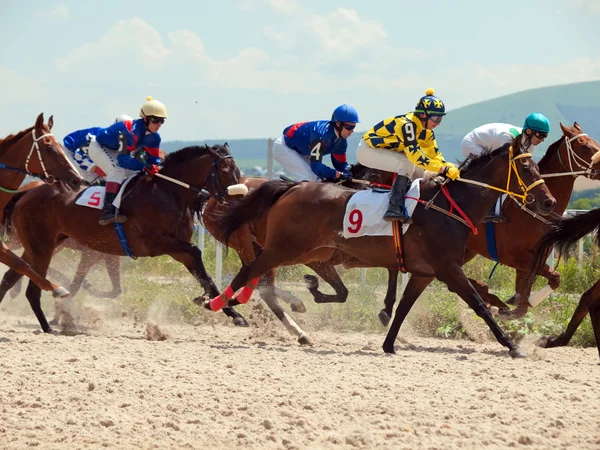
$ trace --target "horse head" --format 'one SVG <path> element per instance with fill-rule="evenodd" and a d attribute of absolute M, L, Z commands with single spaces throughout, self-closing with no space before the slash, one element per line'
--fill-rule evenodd
<path fill-rule="evenodd" d="M 29 146 L 29 152 L 25 161 L 25 170 L 41 178 L 49 184 L 56 182 L 60 190 L 66 186 L 74 191 L 79 188 L 82 180 L 80 175 L 64 153 L 62 147 L 51 132 L 54 122 L 51 115 L 46 125 L 44 121 L 43 113 L 40 113 L 32 130 L 28 135 L 27 144 Z"/>
<path fill-rule="evenodd" d="M 573 126 L 564 126 L 561 122 L 560 125 L 564 138 L 564 144 L 566 151 L 566 158 L 561 158 L 561 163 L 567 170 L 572 172 L 585 171 L 584 175 L 592 179 L 596 179 L 600 178 L 600 145 L 583 131 L 577 122 L 574 122 Z"/>

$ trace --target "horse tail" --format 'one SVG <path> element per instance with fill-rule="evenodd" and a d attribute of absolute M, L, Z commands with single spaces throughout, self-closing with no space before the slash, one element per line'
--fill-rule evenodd
<path fill-rule="evenodd" d="M 12 197 L 5 207 L 3 214 L 3 219 L 2 223 L 3 233 L 7 236 L 11 235 L 12 229 L 12 218 L 14 210 L 16 204 L 22 196 L 26 194 L 29 191 L 23 191 L 25 192 L 20 192 L 12 196 Z"/>
<path fill-rule="evenodd" d="M 554 228 L 543 236 L 536 244 L 534 249 L 533 266 L 539 273 L 552 247 L 556 247 L 562 255 L 567 252 L 581 239 L 590 233 L 594 233 L 596 243 L 600 244 L 600 208 L 568 218 L 562 219 L 554 223 Z"/>
<path fill-rule="evenodd" d="M 232 204 L 218 219 L 219 227 L 223 232 L 225 239 L 224 241 L 226 246 L 232 234 L 242 226 L 260 219 L 273 205 L 278 199 L 299 183 L 279 180 L 271 180 L 261 185 L 255 190 L 240 200 Z"/>

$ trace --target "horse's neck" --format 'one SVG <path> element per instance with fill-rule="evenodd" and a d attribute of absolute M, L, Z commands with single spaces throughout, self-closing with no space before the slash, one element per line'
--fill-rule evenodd
<path fill-rule="evenodd" d="M 0 163 L 23 170 L 25 170 L 26 159 L 27 155 L 22 150 L 27 134 L 17 141 L 12 143 L 0 156 Z M 17 190 L 25 178 L 25 174 L 15 171 L 7 169 L 0 169 L 0 188 L 8 190 Z M 4 209 L 12 197 L 13 194 L 0 190 L 0 217 L 2 217 Z"/>
<path fill-rule="evenodd" d="M 195 160 L 185 164 L 178 164 L 173 167 L 166 166 L 161 170 L 161 174 L 176 180 L 187 184 L 198 189 L 205 187 L 198 184 L 210 178 L 210 165 L 206 166 L 200 162 Z M 170 193 L 180 203 L 184 206 L 192 202 L 195 198 L 193 191 L 170 181 L 157 177 L 153 177 L 160 189 Z"/>
<path fill-rule="evenodd" d="M 576 177 L 571 175 L 566 175 L 558 177 L 553 177 L 545 178 L 545 182 L 548 188 L 557 201 L 554 212 L 558 214 L 564 213 L 571 197 Z M 565 173 L 571 171 L 560 162 L 569 160 L 567 155 L 561 155 L 561 151 L 566 153 L 566 146 L 564 142 L 551 158 L 539 165 L 540 172 L 543 176 L 544 174 Z"/>

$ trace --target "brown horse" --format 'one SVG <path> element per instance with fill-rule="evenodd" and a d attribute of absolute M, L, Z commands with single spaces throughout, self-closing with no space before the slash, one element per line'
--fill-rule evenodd
<path fill-rule="evenodd" d="M 600 209 L 593 209 L 586 213 L 580 214 L 557 222 L 556 227 L 545 234 L 536 245 L 530 276 L 534 277 L 539 272 L 540 268 L 544 263 L 553 246 L 557 246 L 561 254 L 565 254 L 581 239 L 585 236 L 594 233 L 596 244 L 600 246 Z M 567 345 L 583 319 L 589 312 L 598 350 L 600 356 L 600 279 L 583 294 L 566 329 L 559 337 L 546 337 L 541 340 L 540 345 L 547 348 Z"/>
<path fill-rule="evenodd" d="M 68 286 L 67 289 L 71 296 L 75 296 L 82 287 L 89 291 L 93 296 L 100 298 L 116 298 L 121 294 L 120 271 L 120 256 L 113 255 L 97 252 L 86 247 L 71 239 L 65 239 L 60 242 L 56 248 L 55 253 L 67 248 L 81 252 L 81 257 L 73 280 L 70 280 L 59 271 L 50 267 L 48 269 L 48 274 L 61 283 Z M 112 291 L 100 291 L 96 289 L 90 284 L 86 282 L 85 277 L 94 266 L 101 262 L 105 264 L 112 286 Z M 22 248 L 17 231 L 13 229 L 8 238 L 6 243 L 11 251 Z M 18 192 L 25 192 L 45 184 L 43 181 L 32 181 L 18 188 Z M 11 298 L 14 298 L 20 294 L 22 280 L 21 278 L 10 291 Z"/>
<path fill-rule="evenodd" d="M 169 154 L 165 160 L 163 169 L 153 177 L 137 176 L 130 184 L 123 198 L 121 209 L 130 219 L 123 225 L 131 253 L 137 257 L 157 256 L 167 254 L 184 265 L 201 284 L 208 293 L 218 295 L 218 290 L 206 272 L 200 250 L 190 243 L 193 230 L 192 216 L 189 210 L 189 205 L 203 188 L 222 202 L 229 198 L 228 189 L 238 183 L 239 172 L 227 146 L 205 147 L 193 146 Z M 94 250 L 115 255 L 124 255 L 124 251 L 113 227 L 100 226 L 97 221 L 100 211 L 74 204 L 78 195 L 74 193 L 59 193 L 45 186 L 41 186 L 17 196 L 6 208 L 4 222 L 7 227 L 13 221 L 24 249 L 23 259 L 41 274 L 45 275 L 58 241 L 68 236 Z M 40 306 L 40 289 L 30 283 L 26 295 L 44 331 L 51 332 L 50 327 Z M 5 275 L 0 286 L 0 301 L 21 276 L 10 269 Z M 245 320 L 237 312 L 227 310 L 226 314 L 233 318 L 236 324 L 245 324 Z"/>
<path fill-rule="evenodd" d="M 78 188 L 81 182 L 80 176 L 64 154 L 61 146 L 50 132 L 53 126 L 53 117 L 51 116 L 47 124 L 44 123 L 43 112 L 38 116 L 34 126 L 0 140 L 0 172 L 2 176 L 0 180 L 0 218 L 1 220 L 4 208 L 15 193 L 27 174 L 35 176 L 50 184 L 54 184 L 61 190 Z M 70 294 L 67 290 L 50 282 L 31 268 L 29 264 L 16 255 L 2 242 L 0 249 L 0 262 L 6 265 L 21 275 L 27 276 L 42 289 L 51 292 L 54 297 L 64 297 Z"/>
<path fill-rule="evenodd" d="M 323 259 L 322 252 L 330 252 L 339 249 L 371 265 L 392 269 L 397 267 L 397 259 L 392 236 L 366 236 L 347 240 L 340 233 L 347 202 L 355 191 L 329 184 L 271 181 L 262 185 L 251 194 L 234 205 L 222 216 L 221 223 L 226 241 L 236 230 L 268 213 L 265 244 L 260 254 L 251 264 L 244 266 L 224 292 L 205 305 L 214 310 L 232 300 L 237 290 L 252 287 L 263 274 L 278 266 L 295 264 L 315 252 Z M 406 269 L 412 273 L 383 346 L 385 352 L 394 353 L 394 343 L 402 321 L 422 291 L 436 278 L 445 283 L 451 291 L 457 293 L 488 325 L 500 343 L 509 349 L 512 356 L 521 356 L 519 349 L 502 331 L 462 270 L 466 242 L 471 229 L 451 217 L 418 207 L 413 214 L 414 223 L 404 236 L 404 247 L 407 256 Z M 430 200 L 438 207 L 449 210 L 450 198 L 463 209 L 465 217 L 478 224 L 485 216 L 501 193 L 496 190 L 479 187 L 506 186 L 510 189 L 523 191 L 523 197 L 538 214 L 549 215 L 556 202 L 544 184 L 530 154 L 521 154 L 508 145 L 493 152 L 485 152 L 481 156 L 469 159 L 462 169 L 462 182 L 453 182 L 443 187 L 449 197 L 438 196 L 440 185 L 432 180 L 421 185 L 421 196 L 425 201 Z M 263 295 L 273 295 L 271 291 Z"/>
<path fill-rule="evenodd" d="M 473 279 L 469 279 L 480 295 L 487 304 L 499 307 L 501 313 L 512 319 L 523 316 L 527 311 L 529 305 L 528 301 L 535 278 L 528 276 L 533 255 L 533 246 L 552 226 L 548 221 L 524 210 L 516 201 L 506 202 L 503 214 L 508 219 L 508 223 L 495 226 L 496 243 L 500 264 L 516 269 L 515 295 L 518 305 L 513 311 L 495 295 L 489 292 L 487 284 Z M 553 214 L 554 219 L 560 218 L 565 211 L 572 193 L 575 179 L 579 174 L 595 180 L 600 174 L 600 164 L 593 158 L 600 150 L 599 144 L 583 132 L 577 122 L 571 127 L 560 124 L 563 134 L 559 140 L 551 144 L 538 166 L 548 188 L 557 201 Z M 488 247 L 486 232 L 486 224 L 478 224 L 478 234 L 468 236 L 465 264 L 478 254 L 492 260 Z M 396 276 L 391 274 L 384 308 L 379 316 L 383 324 L 387 325 L 391 317 L 396 297 Z M 544 263 L 539 274 L 548 279 L 550 286 L 555 289 L 560 285 L 560 275 Z"/>
<path fill-rule="evenodd" d="M 335 295 L 324 294 L 318 290 L 318 279 L 312 275 L 305 275 L 304 279 L 316 303 L 344 303 L 348 296 L 348 290 L 340 278 L 335 268 L 336 264 L 344 264 L 353 267 L 361 267 L 365 264 L 340 250 L 335 250 L 333 254 L 327 250 L 320 253 L 312 251 L 308 258 L 299 260 L 298 263 L 304 263 L 335 289 Z M 275 268 L 262 276 L 258 286 L 259 294 L 265 289 L 273 290 L 275 296 L 261 296 L 265 302 L 276 316 L 286 327 L 290 333 L 298 338 L 298 342 L 302 344 L 311 344 L 309 337 L 281 307 L 276 299 L 278 297 L 291 304 L 292 311 L 304 312 L 305 308 L 301 301 L 289 293 L 279 289 L 274 285 L 275 279 Z M 257 221 L 243 226 L 234 232 L 227 243 L 229 247 L 235 249 L 243 264 L 248 265 L 255 259 L 257 254 L 265 243 L 267 214 Z M 205 227 L 216 239 L 225 244 L 225 236 L 220 228 L 219 217 L 229 208 L 231 204 L 220 204 L 213 199 L 207 197 L 199 201 L 195 208 L 196 212 L 202 211 L 202 203 L 207 202 L 202 214 L 202 219 Z M 382 183 L 388 177 L 387 173 L 367 168 L 358 164 L 351 166 L 351 171 L 355 180 L 368 180 L 373 183 Z M 250 177 L 241 179 L 250 192 L 267 182 L 267 178 Z M 360 189 L 364 188 L 365 184 L 350 182 L 343 182 L 343 186 Z M 242 300 L 249 299 L 253 289 L 249 289 L 244 292 Z M 232 300 L 230 307 L 240 303 L 236 300 Z"/>

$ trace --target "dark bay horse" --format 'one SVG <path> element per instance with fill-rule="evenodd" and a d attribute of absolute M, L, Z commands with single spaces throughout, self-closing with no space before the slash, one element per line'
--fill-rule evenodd
<path fill-rule="evenodd" d="M 37 118 L 34 126 L 0 140 L 0 220 L 5 207 L 14 195 L 27 174 L 35 176 L 63 191 L 80 188 L 81 179 L 77 171 L 69 161 L 63 152 L 62 148 L 51 133 L 53 125 L 52 115 L 47 124 L 44 123 L 43 112 Z M 17 256 L 2 242 L 0 248 L 0 262 L 6 265 L 16 272 L 29 278 L 41 289 L 52 292 L 53 297 L 64 297 L 70 294 L 67 290 L 50 282 L 34 270 L 28 263 Z"/>
<path fill-rule="evenodd" d="M 509 223 L 495 225 L 496 246 L 500 263 L 516 270 L 516 279 L 515 290 L 518 306 L 513 311 L 495 295 L 489 292 L 487 284 L 473 279 L 469 279 L 480 295 L 487 304 L 499 307 L 501 313 L 510 319 L 521 317 L 528 311 L 528 302 L 535 277 L 531 278 L 529 274 L 535 243 L 552 228 L 551 223 L 543 218 L 536 217 L 524 210 L 516 202 L 512 201 L 507 203 L 503 212 Z M 572 193 L 576 176 L 584 176 L 595 180 L 600 174 L 600 164 L 596 159 L 600 153 L 600 147 L 597 142 L 584 133 L 580 126 L 575 122 L 573 127 L 560 125 L 564 135 L 550 146 L 538 165 L 547 187 L 557 201 L 552 217 L 556 220 L 560 218 L 566 209 Z M 471 234 L 468 239 L 464 263 L 468 262 L 478 254 L 491 260 L 486 234 L 486 224 L 478 224 L 478 234 Z M 387 325 L 391 317 L 396 297 L 396 281 L 397 275 L 391 274 L 384 308 L 379 315 L 383 324 Z M 560 282 L 560 275 L 545 263 L 540 269 L 539 275 L 547 278 L 551 287 L 556 290 Z"/>
<path fill-rule="evenodd" d="M 167 254 L 184 265 L 210 295 L 218 295 L 218 290 L 207 273 L 203 264 L 201 251 L 189 242 L 194 228 L 189 206 L 203 188 L 222 202 L 229 197 L 228 189 L 239 182 L 239 172 L 227 146 L 203 147 L 194 146 L 185 148 L 167 156 L 162 170 L 151 178 L 139 175 L 132 181 L 123 198 L 121 209 L 130 219 L 123 224 L 131 252 L 137 257 L 157 256 Z M 74 204 L 78 195 L 74 193 L 60 193 L 46 186 L 41 186 L 17 196 L 6 208 L 4 222 L 8 226 L 12 219 L 24 249 L 23 259 L 41 274 L 45 275 L 58 241 L 68 236 L 94 250 L 115 255 L 125 255 L 113 227 L 98 225 L 100 211 Z M 50 327 L 40 306 L 40 288 L 29 283 L 26 295 L 44 331 L 51 332 Z M 10 269 L 5 275 L 0 286 L 0 301 L 21 276 Z M 245 324 L 245 320 L 235 311 L 229 310 L 225 313 L 234 319 L 234 323 Z M 160 175 L 169 177 L 177 183 L 163 179 Z"/>
<path fill-rule="evenodd" d="M 593 232 L 596 244 L 600 246 L 600 209 L 593 209 L 586 213 L 579 214 L 573 217 L 563 219 L 557 223 L 555 228 L 545 234 L 536 245 L 532 266 L 532 276 L 538 273 L 553 247 L 557 247 L 561 254 L 566 254 L 580 239 Z M 598 349 L 600 356 L 600 279 L 583 294 L 569 322 L 566 331 L 556 337 L 546 337 L 541 340 L 541 346 L 548 348 L 567 345 L 583 319 L 589 313 Z"/>
<path fill-rule="evenodd" d="M 350 239 L 343 238 L 341 231 L 346 205 L 354 190 L 323 183 L 295 183 L 270 180 L 231 207 L 221 218 L 221 227 L 227 241 L 237 229 L 258 219 L 268 212 L 265 244 L 257 258 L 250 264 L 243 267 L 223 293 L 205 305 L 214 311 L 231 300 L 239 289 L 253 287 L 261 275 L 278 266 L 295 264 L 312 252 L 331 252 L 338 248 L 370 265 L 391 269 L 398 268 L 392 236 L 367 236 Z M 488 325 L 499 342 L 510 350 L 511 356 L 520 356 L 521 352 L 500 328 L 462 270 L 466 241 L 472 229 L 451 217 L 418 206 L 413 216 L 414 223 L 404 237 L 404 247 L 407 255 L 406 268 L 412 273 L 383 346 L 385 352 L 394 353 L 394 343 L 403 320 L 422 291 L 436 278 L 445 283 L 451 291 L 457 293 Z M 549 215 L 556 202 L 544 184 L 537 167 L 529 154 L 523 154 L 507 145 L 502 148 L 471 159 L 462 169 L 462 182 L 451 182 L 446 186 L 448 197 L 437 195 L 442 187 L 434 181 L 426 182 L 421 186 L 421 198 L 445 210 L 450 208 L 449 198 L 459 205 L 472 223 L 480 223 L 501 193 L 488 187 L 507 186 L 513 196 L 515 190 L 523 191 L 523 197 L 538 214 Z M 267 291 L 263 295 L 274 295 Z"/>

